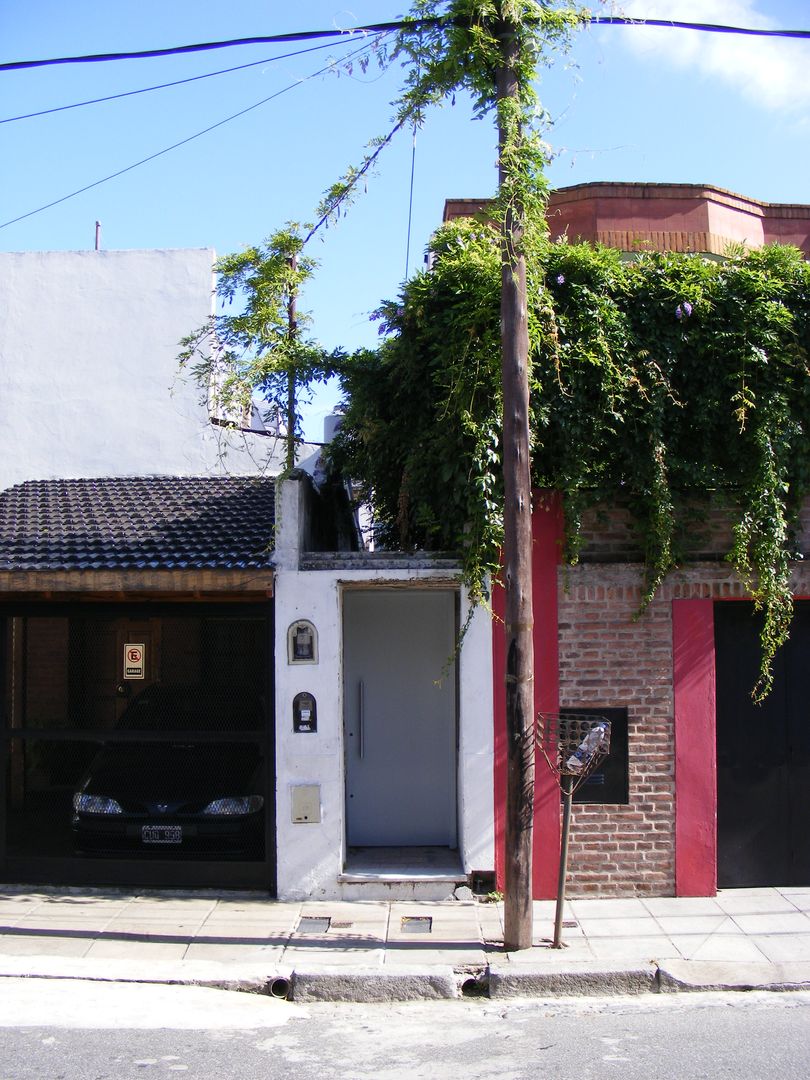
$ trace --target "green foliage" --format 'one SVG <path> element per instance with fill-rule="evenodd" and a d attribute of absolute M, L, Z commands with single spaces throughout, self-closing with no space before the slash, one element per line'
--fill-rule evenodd
<path fill-rule="evenodd" d="M 480 118 L 496 112 L 502 142 L 499 149 L 501 180 L 495 214 L 503 214 L 508 207 L 519 207 L 529 222 L 542 223 L 546 194 L 543 172 L 550 154 L 541 136 L 549 121 L 539 102 L 535 87 L 539 67 L 550 66 L 555 58 L 568 48 L 573 31 L 586 23 L 591 13 L 584 8 L 570 3 L 545 0 L 415 0 L 389 58 L 400 62 L 406 71 L 402 93 L 394 102 L 393 129 L 385 136 L 371 141 L 360 165 L 352 165 L 328 190 L 316 213 L 320 224 L 336 219 L 356 195 L 359 182 L 376 162 L 380 152 L 400 129 L 422 126 L 429 108 L 455 102 L 457 92 L 466 91 L 472 96 L 474 115 Z M 514 99 L 497 101 L 496 73 L 504 64 L 504 41 L 512 37 L 516 46 L 509 65 L 516 84 Z"/>
<path fill-rule="evenodd" d="M 418 274 L 405 285 L 401 304 L 386 303 L 377 314 L 385 337 L 378 352 L 364 352 L 352 357 L 341 372 L 348 413 L 335 449 L 335 462 L 363 484 L 362 498 L 374 500 L 382 541 L 405 550 L 417 546 L 442 550 L 464 549 L 467 581 L 476 597 L 482 598 L 484 581 L 502 537 L 502 517 L 499 434 L 501 425 L 499 316 L 500 256 L 487 227 L 443 230 L 437 239 L 435 272 Z"/>
<path fill-rule="evenodd" d="M 303 244 L 298 227 L 293 225 L 272 235 L 263 245 L 221 258 L 216 265 L 217 294 L 223 306 L 236 304 L 236 314 L 216 314 L 182 340 L 179 361 L 203 390 L 212 411 L 238 428 L 249 415 L 255 392 L 284 417 L 288 431 L 287 468 L 293 467 L 295 443 L 300 439 L 300 418 L 297 404 L 299 389 L 333 376 L 337 357 L 324 352 L 305 332 L 311 320 L 296 309 L 299 290 L 312 274 L 316 264 L 300 255 Z"/>
<path fill-rule="evenodd" d="M 353 165 L 327 189 L 310 226 L 289 225 L 258 246 L 223 258 L 217 264 L 219 299 L 238 308 L 237 313 L 216 315 L 181 341 L 180 366 L 190 372 L 212 406 L 238 428 L 256 393 L 284 416 L 288 427 L 287 466 L 293 466 L 296 440 L 300 439 L 299 393 L 337 373 L 341 354 L 329 354 L 303 335 L 308 320 L 294 310 L 301 287 L 315 270 L 315 263 L 302 257 L 302 250 L 320 228 L 339 218 L 352 202 L 384 149 L 403 127 L 422 124 L 427 107 L 452 100 L 459 89 L 472 93 L 477 116 L 500 108 L 503 207 L 519 205 L 532 221 L 542 222 L 546 193 L 541 177 L 547 154 L 538 132 L 545 120 L 532 85 L 538 66 L 566 46 L 571 30 L 587 18 L 583 9 L 537 0 L 417 0 L 391 51 L 379 35 L 371 39 L 368 49 L 382 68 L 397 59 L 407 71 L 402 95 L 394 102 L 394 126 L 387 135 L 371 139 L 359 165 Z M 507 32 L 517 43 L 511 66 L 519 91 L 512 101 L 498 105 L 494 72 L 504 64 L 503 36 Z M 491 484 L 484 468 L 473 482 L 489 497 Z M 478 455 L 483 459 L 491 452 L 492 438 L 485 437 Z M 477 430 L 469 437 L 482 442 Z M 368 65 L 368 55 L 357 64 Z"/>
<path fill-rule="evenodd" d="M 756 696 L 768 692 L 772 656 L 787 636 L 792 606 L 789 579 L 791 529 L 799 503 L 810 488 L 810 267 L 795 248 L 771 247 L 719 260 L 680 254 L 643 254 L 630 259 L 615 251 L 586 245 L 536 243 L 529 262 L 533 483 L 563 492 L 566 514 L 568 559 L 575 562 L 582 509 L 621 497 L 630 502 L 645 557 L 644 604 L 681 556 L 678 538 L 687 505 L 696 493 L 714 492 L 735 514 L 734 542 L 728 556 L 765 615 L 762 670 Z M 443 227 L 435 240 L 433 268 L 406 283 L 398 303 L 385 303 L 379 313 L 384 338 L 377 353 L 362 353 L 343 366 L 346 414 L 335 461 L 365 485 L 364 496 L 373 498 L 383 539 L 395 545 L 460 551 L 472 594 L 483 597 L 487 572 L 495 570 L 502 536 L 501 427 L 499 328 L 500 253 L 497 230 L 489 223 L 462 221 Z"/>

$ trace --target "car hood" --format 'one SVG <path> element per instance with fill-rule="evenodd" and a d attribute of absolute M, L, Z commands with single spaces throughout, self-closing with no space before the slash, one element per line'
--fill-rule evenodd
<path fill-rule="evenodd" d="M 215 798 L 230 795 L 254 794 L 262 792 L 260 774 L 262 759 L 258 746 L 251 744 L 201 744 L 141 743 L 106 746 L 94 759 L 80 788 L 83 792 L 115 798 L 123 807 L 153 803 L 205 803 Z"/>

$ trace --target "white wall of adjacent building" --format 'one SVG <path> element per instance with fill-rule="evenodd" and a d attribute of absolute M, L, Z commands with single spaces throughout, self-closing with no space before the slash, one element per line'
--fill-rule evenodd
<path fill-rule="evenodd" d="M 226 442 L 223 429 L 212 425 L 197 385 L 178 374 L 179 340 L 202 325 L 214 309 L 213 249 L 0 253 L 0 424 L 6 449 L 0 460 L 0 490 L 25 480 L 106 476 L 242 474 L 264 470 L 275 441 L 262 436 L 229 435 Z M 270 472 L 278 472 L 279 453 L 270 462 Z"/>

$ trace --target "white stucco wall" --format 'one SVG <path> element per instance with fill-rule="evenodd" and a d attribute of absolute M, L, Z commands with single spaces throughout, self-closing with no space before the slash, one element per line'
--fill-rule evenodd
<path fill-rule="evenodd" d="M 342 643 L 342 596 L 344 587 L 411 583 L 415 586 L 448 581 L 442 571 L 298 570 L 296 541 L 301 507 L 301 486 L 295 480 L 282 483 L 278 502 L 280 526 L 276 546 L 275 637 L 276 665 L 277 884 L 279 898 L 337 899 L 354 895 L 353 887 L 340 881 L 345 851 Z M 464 871 L 493 869 L 494 865 L 492 673 L 491 618 L 481 607 L 473 617 L 459 657 L 459 722 L 458 789 L 459 844 Z M 307 619 L 317 627 L 319 638 L 318 664 L 287 664 L 287 628 L 298 619 Z M 321 823 L 293 824 L 291 811 L 292 789 L 295 784 L 319 785 L 321 801 Z M 311 692 L 317 700 L 318 733 L 293 733 L 292 700 L 301 690 Z M 462 592 L 462 622 L 465 618 L 466 598 Z"/>
<path fill-rule="evenodd" d="M 262 467 L 272 442 L 262 437 L 235 437 L 223 464 L 223 430 L 210 425 L 196 385 L 178 378 L 177 357 L 181 338 L 203 324 L 214 308 L 213 249 L 0 253 L 0 422 L 6 450 L 0 458 L 0 489 L 30 479 L 141 475 L 201 475 L 218 472 L 251 473 Z"/>

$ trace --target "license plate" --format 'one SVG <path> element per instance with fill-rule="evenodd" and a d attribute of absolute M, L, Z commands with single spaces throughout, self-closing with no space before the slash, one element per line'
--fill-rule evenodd
<path fill-rule="evenodd" d="M 158 844 L 178 844 L 182 842 L 182 827 L 178 825 L 144 825 L 141 831 L 141 838 L 143 843 Z"/>

